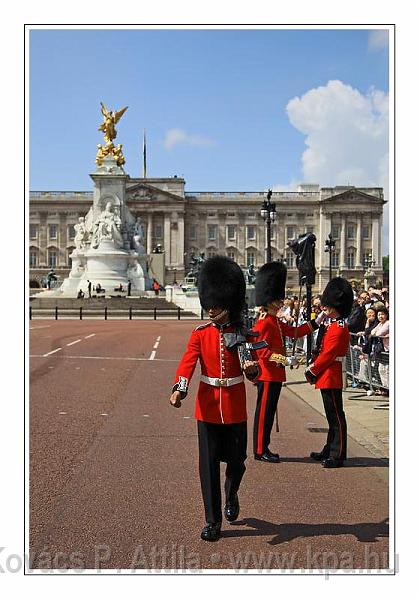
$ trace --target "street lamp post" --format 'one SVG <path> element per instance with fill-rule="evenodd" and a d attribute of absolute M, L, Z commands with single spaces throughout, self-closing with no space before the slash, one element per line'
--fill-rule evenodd
<path fill-rule="evenodd" d="M 271 239 L 271 224 L 275 221 L 276 213 L 276 206 L 274 202 L 271 202 L 272 190 L 268 190 L 267 196 L 261 207 L 261 215 L 266 225 L 267 239 L 266 262 L 272 262 Z"/>
<path fill-rule="evenodd" d="M 327 240 L 325 240 L 325 246 L 324 250 L 325 252 L 329 252 L 329 280 L 333 279 L 332 278 L 332 253 L 335 248 L 336 244 L 335 240 L 333 238 L 331 233 L 330 233 Z"/>

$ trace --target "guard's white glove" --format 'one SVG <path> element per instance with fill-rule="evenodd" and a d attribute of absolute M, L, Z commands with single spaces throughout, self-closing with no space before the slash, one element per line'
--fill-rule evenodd
<path fill-rule="evenodd" d="M 318 326 L 320 326 L 327 317 L 326 313 L 324 311 L 320 311 L 322 312 L 316 317 L 315 321 Z"/>
<path fill-rule="evenodd" d="M 288 366 L 298 366 L 299 364 L 298 358 L 295 356 L 289 356 L 291 357 L 287 357 L 287 360 Z"/>

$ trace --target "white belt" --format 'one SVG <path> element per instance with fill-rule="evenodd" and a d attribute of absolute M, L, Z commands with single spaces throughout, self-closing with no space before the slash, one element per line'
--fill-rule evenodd
<path fill-rule="evenodd" d="M 243 382 L 243 375 L 237 377 L 229 378 L 218 378 L 208 377 L 202 374 L 200 380 L 212 386 L 219 387 L 228 387 L 239 384 L 239 383 Z"/>

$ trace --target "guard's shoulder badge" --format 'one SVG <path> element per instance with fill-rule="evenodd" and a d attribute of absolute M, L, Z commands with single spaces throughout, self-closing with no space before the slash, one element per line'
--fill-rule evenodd
<path fill-rule="evenodd" d="M 346 327 L 345 326 L 345 323 L 344 319 L 341 319 L 337 320 L 337 325 L 342 328 Z"/>
<path fill-rule="evenodd" d="M 193 330 L 196 331 L 204 329 L 212 324 L 211 322 L 208 322 L 206 323 L 198 326 Z"/>

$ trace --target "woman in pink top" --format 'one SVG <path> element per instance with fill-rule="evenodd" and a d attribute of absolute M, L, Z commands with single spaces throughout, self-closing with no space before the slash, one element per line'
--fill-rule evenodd
<path fill-rule="evenodd" d="M 371 336 L 377 337 L 381 339 L 384 347 L 384 350 L 387 354 L 389 351 L 389 315 L 388 310 L 384 307 L 377 310 L 377 316 L 379 323 L 371 332 Z M 379 368 L 379 372 L 381 379 L 382 384 L 385 388 L 389 389 L 389 364 L 384 364 L 380 361 Z M 389 393 L 386 391 L 382 393 Z"/>

